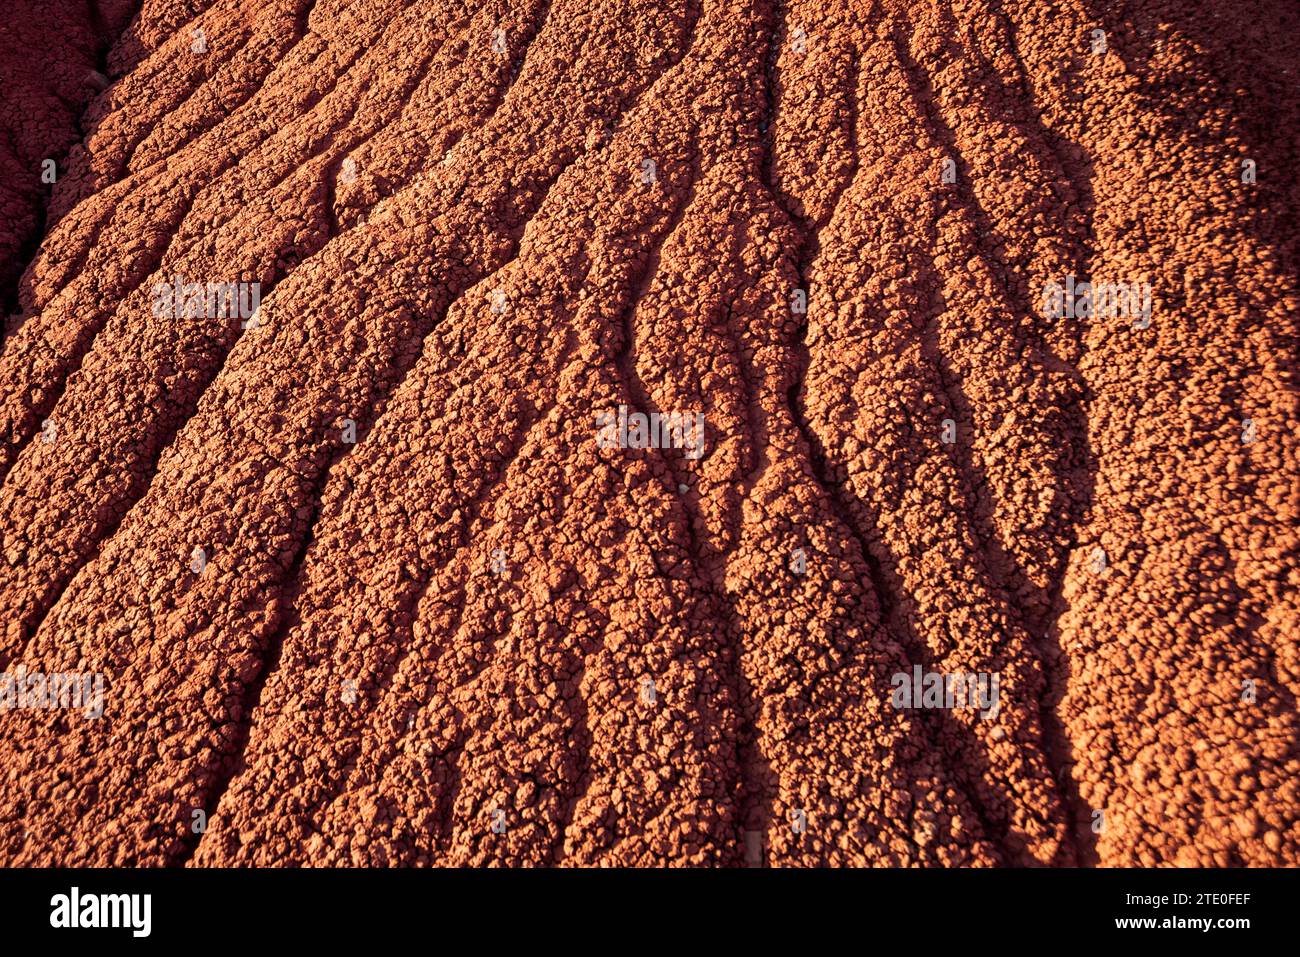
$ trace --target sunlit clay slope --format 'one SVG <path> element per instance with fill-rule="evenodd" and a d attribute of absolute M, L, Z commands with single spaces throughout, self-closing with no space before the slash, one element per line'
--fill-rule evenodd
<path fill-rule="evenodd" d="M 0 32 L 0 271 L 10 311 L 0 369 L 0 865 L 1271 865 L 1300 863 L 1300 726 L 1297 137 L 1297 5 L 1203 3 L 538 0 L 148 0 L 98 5 L 54 23 L 33 2 Z"/>

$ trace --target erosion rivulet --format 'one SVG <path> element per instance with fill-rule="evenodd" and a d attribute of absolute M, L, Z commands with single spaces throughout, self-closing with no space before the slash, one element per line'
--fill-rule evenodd
<path fill-rule="evenodd" d="M 1297 384 L 1296 5 L 1277 2 L 1231 17 L 1215 3 L 972 2 L 543 0 L 102 0 L 52 20 L 26 0 L 0 29 L 0 283 L 9 313 L 0 361 L 0 671 L 103 675 L 102 717 L 56 708 L 0 708 L 0 864 L 702 865 L 1296 864 L 1300 845 Z M 990 707 L 895 707 L 892 676 L 997 676 Z M 155 311 L 154 289 L 257 290 L 256 318 Z M 594 416 L 623 408 L 668 427 L 658 442 L 602 441 Z M 1067 308 L 1065 288 L 1124 282 L 1104 310 Z M 1050 283 L 1063 287 L 1058 314 L 1042 315 Z"/>

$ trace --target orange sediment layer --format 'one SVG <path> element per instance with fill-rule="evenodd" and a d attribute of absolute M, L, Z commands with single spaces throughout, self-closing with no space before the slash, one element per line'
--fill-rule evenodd
<path fill-rule="evenodd" d="M 48 197 L 31 184 L 0 250 L 19 308 L 0 351 L 0 669 L 103 676 L 103 709 L 0 707 L 0 864 L 387 865 L 1269 865 L 1300 859 L 1297 366 L 1294 5 L 1274 3 L 1250 19 L 1217 15 L 1217 4 L 970 3 L 762 2 L 331 0 L 158 3 L 83 30 L 122 32 L 105 61 L 110 84 L 63 134 L 66 160 Z M 1069 281 L 1150 286 L 1151 316 L 1043 314 L 1044 288 Z M 257 318 L 159 315 L 156 286 L 256 282 Z M 897 706 L 895 676 L 996 675 L 997 708 Z M 648 416 L 704 416 L 703 455 L 672 441 L 602 443 L 597 418 L 623 407 Z M 33 151 L 0 154 L 30 177 Z"/>

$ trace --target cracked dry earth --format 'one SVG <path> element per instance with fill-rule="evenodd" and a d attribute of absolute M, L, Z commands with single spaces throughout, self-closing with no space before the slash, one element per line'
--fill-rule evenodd
<path fill-rule="evenodd" d="M 0 710 L 0 863 L 192 865 L 1277 865 L 1300 859 L 1297 382 L 1297 7 L 1289 3 L 790 0 L 661 4 L 647 0 L 103 0 L 56 15 L 36 0 L 11 0 L 1 29 L 0 282 L 10 316 L 0 358 L 0 662 L 9 674 L 100 673 L 104 713 L 30 706 Z M 633 412 L 704 413 L 703 456 L 682 448 L 601 447 L 594 417 L 625 405 Z M 155 285 L 179 281 L 260 283 L 258 322 L 158 316 Z M 893 675 L 923 670 L 999 676 L 997 711 L 896 707 Z M 1066 279 L 1151 283 L 1151 318 L 1042 314 L 1042 290 Z"/>

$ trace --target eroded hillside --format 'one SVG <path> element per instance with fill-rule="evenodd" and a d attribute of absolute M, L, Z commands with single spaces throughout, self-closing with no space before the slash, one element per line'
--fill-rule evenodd
<path fill-rule="evenodd" d="M 16 96 L 6 84 L 5 198 L 0 261 L 18 304 L 0 355 L 0 663 L 8 675 L 100 675 L 103 707 L 0 709 L 0 862 L 7 864 L 885 864 L 1294 864 L 1299 856 L 1297 477 L 1296 7 L 1277 1 L 1247 15 L 1218 3 L 972 2 L 543 0 L 149 0 L 67 26 L 57 83 L 102 68 L 103 92 L 51 94 L 66 108 L 48 143 L 13 137 Z M 899 706 L 897 675 L 978 675 L 985 707 Z M 1045 289 L 1126 289 L 1103 308 L 1044 309 Z M 40 87 L 5 33 L 0 73 Z M 637 415 L 679 418 L 642 449 Z M 230 310 L 185 288 L 235 289 Z M 41 186 L 41 159 L 60 156 L 57 183 Z"/>

